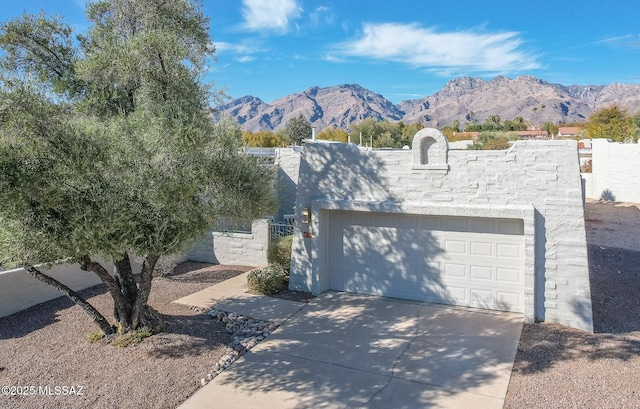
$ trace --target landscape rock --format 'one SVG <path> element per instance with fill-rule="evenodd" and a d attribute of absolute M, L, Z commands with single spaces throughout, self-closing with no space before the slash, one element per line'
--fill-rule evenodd
<path fill-rule="evenodd" d="M 276 323 L 257 320 L 234 313 L 229 313 L 211 308 L 207 313 L 211 317 L 221 322 L 226 324 L 226 329 L 228 333 L 232 334 L 232 340 L 227 346 L 225 352 L 221 358 L 214 364 L 212 373 L 208 374 L 207 377 L 200 380 L 200 385 L 204 386 L 210 381 L 227 368 L 241 356 L 254 347 L 267 336 L 277 328 Z"/>

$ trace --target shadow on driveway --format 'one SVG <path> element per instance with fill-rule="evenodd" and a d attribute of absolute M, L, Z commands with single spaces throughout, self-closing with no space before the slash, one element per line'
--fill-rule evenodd
<path fill-rule="evenodd" d="M 231 402 L 226 408 L 242 408 L 351 407 L 410 408 L 436 406 L 453 407 L 502 407 L 508 384 L 522 326 L 522 315 L 489 312 L 345 293 L 328 292 L 315 299 L 267 338 L 185 403 L 182 409 L 206 407 L 215 401 Z"/>

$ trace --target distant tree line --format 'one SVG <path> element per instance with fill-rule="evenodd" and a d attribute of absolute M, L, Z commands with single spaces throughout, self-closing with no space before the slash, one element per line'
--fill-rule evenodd
<path fill-rule="evenodd" d="M 334 126 L 324 129 L 316 135 L 316 139 L 343 142 L 351 142 L 375 148 L 400 148 L 411 145 L 414 135 L 425 126 L 419 123 L 390 122 L 386 120 L 378 121 L 372 118 L 366 118 L 362 122 L 351 124 L 348 132 Z M 476 114 L 472 111 L 465 116 L 469 122 L 463 123 L 455 119 L 451 124 L 440 129 L 450 142 L 469 138 L 463 132 L 480 132 L 471 149 L 505 149 L 510 141 L 519 139 L 517 132 L 527 130 L 530 125 L 522 116 L 504 120 L 498 115 L 490 115 L 480 124 L 475 118 Z M 575 126 L 583 128 L 587 138 L 607 138 L 619 142 L 636 142 L 640 137 L 640 112 L 632 115 L 618 105 L 595 111 L 586 122 L 571 124 L 555 124 L 549 121 L 539 125 L 539 129 L 546 131 L 551 135 L 558 135 L 559 126 Z M 302 141 L 312 137 L 312 125 L 300 114 L 289 120 L 284 128 L 277 131 L 243 131 L 243 139 L 247 145 L 253 147 L 275 147 L 291 145 L 300 145 Z"/>
<path fill-rule="evenodd" d="M 328 127 L 317 133 L 316 138 L 320 140 L 326 140 L 340 142 L 348 142 L 350 137 L 351 142 L 359 144 L 362 135 L 362 145 L 368 147 L 371 143 L 374 148 L 400 148 L 411 145 L 414 135 L 425 126 L 419 123 L 406 124 L 402 122 L 377 121 L 371 118 L 366 118 L 362 122 L 351 125 L 349 132 L 334 126 Z M 248 146 L 255 147 L 275 147 L 291 145 L 300 145 L 303 140 L 312 138 L 312 125 L 301 115 L 289 120 L 283 129 L 276 131 L 259 131 L 255 132 L 243 131 L 243 139 Z"/>

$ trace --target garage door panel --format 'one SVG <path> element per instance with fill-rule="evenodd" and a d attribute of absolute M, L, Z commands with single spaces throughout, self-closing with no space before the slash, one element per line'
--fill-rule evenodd
<path fill-rule="evenodd" d="M 444 273 L 445 277 L 466 278 L 466 264 L 444 263 Z"/>
<path fill-rule="evenodd" d="M 470 289 L 470 297 L 472 306 L 489 306 L 495 304 L 495 294 L 493 291 L 489 290 L 474 289 Z"/>
<path fill-rule="evenodd" d="M 522 225 L 522 221 L 507 221 L 501 226 L 499 219 L 486 219 L 355 212 L 335 212 L 340 215 L 335 219 L 331 213 L 327 250 L 330 287 L 337 290 L 380 295 L 426 301 L 519 312 L 523 311 L 524 255 L 524 238 L 516 234 L 498 234 L 498 230 L 514 232 Z"/>
<path fill-rule="evenodd" d="M 434 294 L 434 289 L 427 282 L 416 282 L 416 276 L 403 280 L 397 275 L 392 277 L 371 279 L 369 271 L 363 270 L 362 271 L 354 272 L 351 276 L 339 275 L 332 276 L 332 285 L 339 286 L 340 291 L 347 291 L 351 292 L 411 299 L 422 299 L 426 296 Z M 438 291 L 439 295 L 443 291 Z"/>
<path fill-rule="evenodd" d="M 446 290 L 442 296 L 441 294 L 441 300 L 445 300 L 448 304 L 463 305 L 467 305 L 469 300 L 468 292 L 467 288 L 462 286 L 458 287 L 454 286 L 447 286 Z"/>
<path fill-rule="evenodd" d="M 483 256 L 494 257 L 494 247 L 495 247 L 492 243 L 484 242 L 470 241 L 470 255 L 479 256 Z"/>
<path fill-rule="evenodd" d="M 444 251 L 449 254 L 456 255 L 467 255 L 467 242 L 460 240 L 444 239 Z"/>
<path fill-rule="evenodd" d="M 489 266 L 481 265 L 470 265 L 469 268 L 470 273 L 469 278 L 476 280 L 491 281 L 494 279 L 493 268 Z"/>
<path fill-rule="evenodd" d="M 519 293 L 508 292 L 504 291 L 496 291 L 496 305 L 502 308 L 498 309 L 508 310 L 510 306 L 515 305 L 519 305 L 523 303 L 523 295 Z"/>
<path fill-rule="evenodd" d="M 497 270 L 497 281 L 505 283 L 521 283 L 521 270 L 515 269 L 506 268 L 498 267 Z"/>
<path fill-rule="evenodd" d="M 517 244 L 513 244 L 497 243 L 497 257 L 504 258 L 520 259 L 522 252 L 522 246 Z"/>

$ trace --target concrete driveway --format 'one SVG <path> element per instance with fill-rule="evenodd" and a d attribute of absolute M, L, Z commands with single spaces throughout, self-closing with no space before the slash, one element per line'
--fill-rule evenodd
<path fill-rule="evenodd" d="M 184 403 L 182 409 L 209 408 L 419 408 L 426 407 L 463 408 L 502 408 L 523 324 L 522 315 L 468 309 L 346 293 L 330 292 L 320 296 L 296 312 L 273 333 Z"/>

